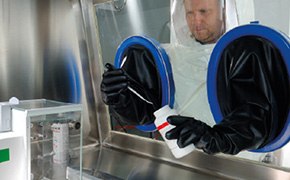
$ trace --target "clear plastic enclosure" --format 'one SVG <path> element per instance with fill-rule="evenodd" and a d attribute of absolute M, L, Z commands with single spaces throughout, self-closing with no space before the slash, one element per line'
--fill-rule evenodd
<path fill-rule="evenodd" d="M 21 101 L 18 105 L 13 106 L 12 111 L 12 120 L 16 131 L 23 133 L 26 137 L 27 149 L 28 178 L 30 175 L 30 179 L 65 179 L 67 175 L 66 173 L 68 168 L 72 168 L 81 172 L 82 162 L 81 164 L 82 144 L 82 130 L 81 126 L 82 122 L 82 109 L 80 104 L 70 104 L 59 102 L 42 99 L 38 100 Z M 26 126 L 22 127 L 24 123 Z"/>

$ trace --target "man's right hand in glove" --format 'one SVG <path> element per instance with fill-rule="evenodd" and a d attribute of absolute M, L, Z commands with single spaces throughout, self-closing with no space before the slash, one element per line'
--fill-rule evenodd
<path fill-rule="evenodd" d="M 268 111 L 266 107 L 262 107 L 256 104 L 248 103 L 237 108 L 229 114 L 219 123 L 211 127 L 205 123 L 195 119 L 191 117 L 177 116 L 168 116 L 167 121 L 176 127 L 166 133 L 166 138 L 170 140 L 176 138 L 178 146 L 182 148 L 192 143 L 194 144 L 196 148 L 201 149 L 205 152 L 209 154 L 213 154 L 222 152 L 228 154 L 236 154 L 244 150 L 253 149 L 257 149 L 263 146 L 268 137 L 268 132 L 271 127 L 267 122 L 266 119 L 268 115 Z"/>
<path fill-rule="evenodd" d="M 127 77 L 122 69 L 117 69 L 112 65 L 108 63 L 104 66 L 108 69 L 103 75 L 103 78 L 101 84 L 101 92 L 104 103 L 108 105 L 119 106 L 119 107 L 125 104 L 126 104 L 126 95 L 128 90 L 128 86 L 129 82 Z"/>

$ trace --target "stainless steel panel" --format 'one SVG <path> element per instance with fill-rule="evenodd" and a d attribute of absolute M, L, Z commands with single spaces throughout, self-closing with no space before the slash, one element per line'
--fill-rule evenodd
<path fill-rule="evenodd" d="M 41 82 L 42 76 L 38 76 L 38 75 L 43 63 L 37 61 L 38 55 L 35 53 L 37 48 L 35 44 L 37 40 L 35 36 L 35 31 L 33 19 L 33 10 L 34 12 L 33 2 L 28 0 L 20 1 L 16 1 L 2 0 L 0 4 L 0 50 L 1 54 L 0 77 L 0 81 L 1 85 L 0 90 L 0 99 L 7 101 L 10 96 L 16 95 L 20 98 L 26 97 L 30 98 L 34 96 L 40 96 L 36 89 L 41 89 Z M 33 77 L 33 80 L 28 78 Z"/>
<path fill-rule="evenodd" d="M 93 159 L 94 163 L 88 164 L 84 164 L 84 173 L 103 179 L 107 179 L 118 180 L 122 179 L 135 180 L 143 180 L 148 179 L 153 180 L 157 180 L 194 179 L 204 180 L 213 179 L 228 179 L 227 177 L 217 174 L 218 173 L 205 172 L 190 168 L 186 168 L 175 164 L 146 157 L 135 154 L 117 150 L 109 148 L 101 147 L 103 148 L 89 148 L 84 151 L 84 160 Z"/>
<path fill-rule="evenodd" d="M 174 161 L 170 162 L 166 160 L 162 159 L 149 157 L 143 154 L 135 153 L 124 150 L 120 150 L 113 148 L 101 147 L 89 147 L 84 150 L 84 167 L 83 172 L 88 175 L 103 179 L 119 179 L 160 179 L 173 180 L 178 179 L 182 180 L 197 179 L 261 179 L 265 180 L 282 179 L 289 179 L 290 177 L 289 171 L 279 170 L 269 166 L 262 166 L 245 161 L 241 162 L 241 161 L 226 159 L 222 157 L 209 156 L 199 152 L 195 152 L 193 158 L 192 157 L 188 159 L 193 165 L 188 166 L 183 162 Z"/>
<path fill-rule="evenodd" d="M 151 158 L 162 160 L 169 164 L 174 163 L 172 164 L 180 165 L 180 168 L 189 168 L 204 173 L 216 176 L 220 175 L 224 178 L 235 179 L 261 179 L 265 180 L 268 179 L 270 180 L 275 179 L 290 179 L 290 170 L 286 168 L 269 165 L 253 161 L 243 159 L 232 156 L 218 155 L 208 155 L 200 151 L 195 151 L 188 155 L 180 159 L 175 159 L 168 148 L 165 143 L 160 141 L 156 141 L 152 139 L 130 135 L 118 132 L 111 132 L 111 136 L 106 139 L 106 143 L 103 145 L 114 148 L 134 154 L 138 154 L 146 157 Z M 114 161 L 114 157 L 109 160 Z M 109 163 L 111 161 L 106 161 Z"/>
<path fill-rule="evenodd" d="M 36 99 L 43 98 L 67 102 L 82 103 L 84 112 L 84 136 L 87 143 L 97 143 L 98 135 L 95 95 L 95 91 L 92 79 L 93 74 L 88 53 L 86 36 L 81 6 L 79 0 L 1 0 L 0 5 L 0 101 L 7 101 L 11 96 L 15 96 L 21 100 L 28 99 Z"/>

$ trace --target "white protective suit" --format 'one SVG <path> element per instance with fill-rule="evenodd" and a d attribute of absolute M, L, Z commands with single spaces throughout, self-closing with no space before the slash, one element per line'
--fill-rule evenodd
<path fill-rule="evenodd" d="M 207 98 L 206 80 L 207 76 L 207 69 L 210 56 L 215 44 L 202 45 L 191 37 L 191 33 L 188 27 L 185 16 L 185 11 L 183 1 L 177 0 L 172 0 L 171 17 L 172 21 L 171 26 L 171 43 L 163 46 L 168 54 L 169 55 L 173 71 L 173 76 L 175 84 L 175 103 L 174 107 L 182 116 L 191 116 L 201 120 L 212 126 L 215 124 L 209 106 Z M 236 0 L 226 0 L 222 5 L 225 12 L 225 29 L 227 31 L 237 26 L 239 21 L 244 20 L 248 21 L 252 18 L 253 19 L 253 7 L 250 12 L 243 12 L 238 15 Z M 245 2 L 250 8 L 252 3 Z M 238 17 L 246 17 L 248 18 L 238 19 Z"/>
<path fill-rule="evenodd" d="M 202 45 L 191 37 L 190 31 L 186 22 L 184 6 L 182 0 L 172 0 L 171 19 L 171 43 L 162 45 L 169 56 L 172 68 L 175 87 L 175 102 L 174 107 L 180 115 L 185 116 L 193 117 L 206 123 L 212 127 L 215 123 L 209 105 L 207 95 L 207 69 L 210 56 L 215 44 Z M 248 24 L 249 22 L 254 20 L 254 8 L 252 0 L 245 0 L 241 1 L 231 0 L 225 0 L 223 5 L 225 12 L 225 30 L 227 31 L 241 24 Z M 252 159 L 259 160 L 261 153 L 242 152 L 237 155 L 240 157 L 245 157 L 248 159 Z"/>

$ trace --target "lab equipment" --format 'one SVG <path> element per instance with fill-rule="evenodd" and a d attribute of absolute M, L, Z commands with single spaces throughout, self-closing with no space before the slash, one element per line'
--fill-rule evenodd
<path fill-rule="evenodd" d="M 76 128 L 69 128 L 71 125 L 82 124 L 82 108 L 80 104 L 74 104 L 42 99 L 36 99 L 34 100 L 23 100 L 19 101 L 19 104 L 13 104 L 6 102 L 0 103 L 5 106 L 9 106 L 7 113 L 11 115 L 9 120 L 11 123 L 11 132 L 0 132 L 0 152 L 6 152 L 7 157 L 4 162 L 0 163 L 0 179 L 13 179 L 17 180 L 42 179 L 64 179 L 66 176 L 66 172 L 68 167 L 75 169 L 82 173 L 81 167 L 82 165 L 82 127 Z"/>

